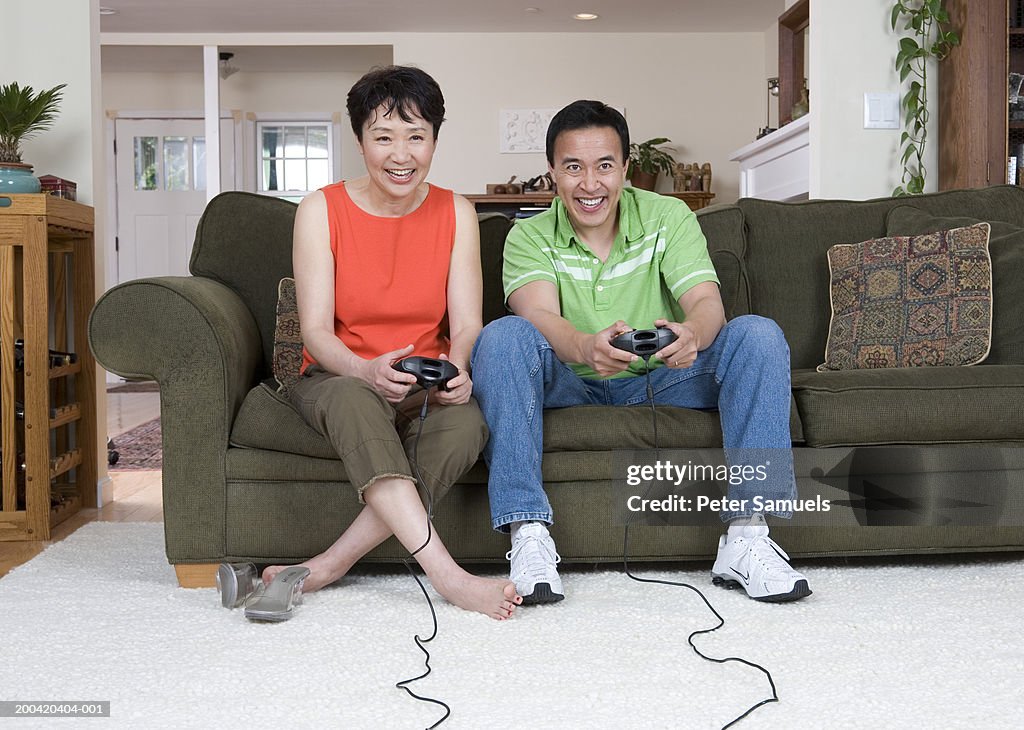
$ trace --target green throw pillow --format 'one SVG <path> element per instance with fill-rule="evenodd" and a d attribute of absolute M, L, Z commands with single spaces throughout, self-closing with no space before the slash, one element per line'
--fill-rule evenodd
<path fill-rule="evenodd" d="M 279 391 L 286 391 L 298 381 L 303 360 L 303 350 L 295 289 L 295 279 L 287 277 L 279 281 L 274 339 L 272 371 L 279 384 Z"/>
<path fill-rule="evenodd" d="M 852 244 L 837 244 L 828 250 L 832 312 L 824 362 L 818 371 L 900 367 L 972 365 L 984 360 L 990 348 L 992 305 L 992 269 L 988 251 L 989 223 L 913 236 L 893 236 Z"/>
<path fill-rule="evenodd" d="M 985 360 L 985 364 L 1024 364 L 1024 262 L 1024 227 L 1001 221 L 989 221 L 991 225 L 989 249 L 992 263 L 993 287 L 992 340 L 989 356 Z M 972 225 L 982 221 L 966 217 L 940 217 L 908 205 L 892 208 L 887 217 L 887 235 L 912 235 Z"/>

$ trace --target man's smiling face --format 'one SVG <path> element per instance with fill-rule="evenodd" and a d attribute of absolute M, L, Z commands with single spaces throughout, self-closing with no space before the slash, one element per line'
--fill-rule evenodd
<path fill-rule="evenodd" d="M 626 178 L 627 168 L 626 160 L 622 159 L 622 143 L 614 128 L 602 126 L 571 130 L 560 133 L 554 143 L 554 165 L 549 168 L 557 186 L 557 193 L 564 204 L 577 235 L 587 239 L 588 233 L 600 235 L 615 231 L 618 213 L 618 204 Z"/>

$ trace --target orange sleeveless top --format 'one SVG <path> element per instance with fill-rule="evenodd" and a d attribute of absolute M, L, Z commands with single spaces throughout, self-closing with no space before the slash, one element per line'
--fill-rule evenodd
<path fill-rule="evenodd" d="M 331 246 L 335 264 L 335 334 L 356 355 L 369 359 L 410 344 L 414 345 L 413 354 L 435 358 L 449 350 L 447 311 L 447 291 L 448 275 L 455 234 L 455 211 L 452 191 L 431 185 L 422 204 L 409 214 L 396 218 L 375 216 L 359 208 L 349 196 L 343 181 L 321 188 L 326 198 Z M 304 347 L 303 370 L 314 361 Z"/>

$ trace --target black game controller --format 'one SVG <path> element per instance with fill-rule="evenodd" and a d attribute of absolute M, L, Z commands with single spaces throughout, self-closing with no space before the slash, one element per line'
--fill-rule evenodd
<path fill-rule="evenodd" d="M 411 374 L 415 376 L 419 385 L 425 389 L 437 386 L 441 391 L 447 391 L 447 383 L 459 374 L 458 368 L 449 361 L 418 356 L 411 356 L 395 362 L 392 367 L 397 371 Z"/>
<path fill-rule="evenodd" d="M 676 333 L 665 327 L 659 327 L 655 329 L 645 329 L 633 330 L 619 335 L 610 341 L 612 346 L 637 355 L 646 360 L 677 339 Z"/>

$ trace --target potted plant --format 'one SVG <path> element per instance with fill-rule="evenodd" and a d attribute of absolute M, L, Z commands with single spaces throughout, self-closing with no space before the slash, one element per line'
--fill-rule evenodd
<path fill-rule="evenodd" d="M 39 181 L 31 175 L 32 166 L 22 163 L 20 146 L 22 141 L 30 138 L 39 132 L 50 128 L 55 121 L 65 83 L 36 94 L 31 86 L 20 86 L 16 81 L 0 87 L 0 192 L 16 193 L 39 192 L 40 188 Z"/>
<path fill-rule="evenodd" d="M 630 148 L 630 179 L 634 187 L 654 191 L 659 172 L 664 172 L 672 176 L 676 162 L 672 155 L 660 147 L 671 141 L 667 138 L 660 137 L 650 139 L 640 143 L 631 143 Z M 670 146 L 666 149 L 675 149 Z"/>

